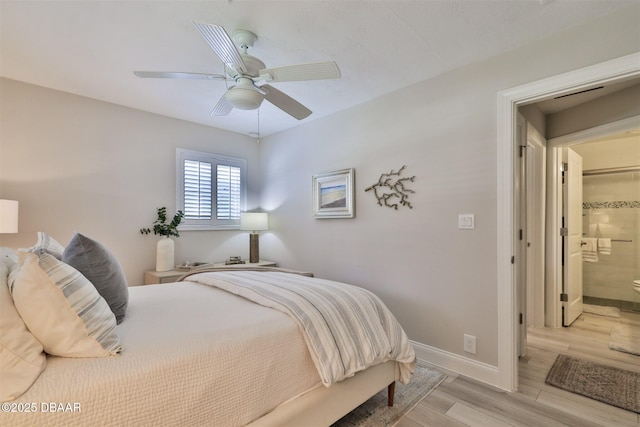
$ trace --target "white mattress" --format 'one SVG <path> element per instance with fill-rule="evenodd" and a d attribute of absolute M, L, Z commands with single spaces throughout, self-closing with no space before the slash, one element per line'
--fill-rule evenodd
<path fill-rule="evenodd" d="M 12 404 L 35 403 L 36 413 L 0 413 L 0 425 L 94 426 L 191 425 L 224 426 L 244 425 L 269 412 L 279 404 L 321 384 L 318 374 L 296 325 L 287 315 L 258 305 L 226 292 L 195 283 L 182 282 L 130 288 L 130 301 L 125 321 L 117 327 L 123 347 L 122 355 L 107 358 L 75 359 L 48 357 L 46 370 L 28 391 Z M 80 412 L 42 413 L 51 402 L 71 408 L 80 408 Z"/>

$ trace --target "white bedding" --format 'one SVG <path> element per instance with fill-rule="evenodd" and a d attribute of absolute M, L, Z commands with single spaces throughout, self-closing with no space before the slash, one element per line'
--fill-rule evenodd
<path fill-rule="evenodd" d="M 123 349 L 121 355 L 106 358 L 80 359 L 48 357 L 46 369 L 30 389 L 21 397 L 10 403 L 13 409 L 35 409 L 35 413 L 0 413 L 0 425 L 95 426 L 124 426 L 195 425 L 222 426 L 243 425 L 270 411 L 279 403 L 321 385 L 317 371 L 294 321 L 284 314 L 272 309 L 259 306 L 235 295 L 196 283 L 183 282 L 130 288 L 129 308 L 124 322 L 117 327 Z M 51 413 L 51 407 L 70 411 Z"/>
<path fill-rule="evenodd" d="M 415 365 L 415 354 L 404 331 L 392 314 L 377 296 L 363 288 L 328 280 L 308 277 L 303 275 L 269 271 L 218 271 L 214 271 L 187 276 L 185 280 L 201 283 L 239 295 L 261 305 L 279 310 L 296 320 L 299 329 L 304 337 L 323 384 L 328 387 L 371 366 L 391 360 L 399 362 L 401 382 L 407 384 Z"/>

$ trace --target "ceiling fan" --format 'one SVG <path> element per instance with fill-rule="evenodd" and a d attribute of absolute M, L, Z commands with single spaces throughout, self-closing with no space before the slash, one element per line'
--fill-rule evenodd
<path fill-rule="evenodd" d="M 211 112 L 212 116 L 227 116 L 233 108 L 248 110 L 259 108 L 264 99 L 300 121 L 313 113 L 309 109 L 291 97 L 267 83 L 279 82 L 331 79 L 340 77 L 340 70 L 334 61 L 302 64 L 272 68 L 266 68 L 264 63 L 259 59 L 247 54 L 247 50 L 256 42 L 257 36 L 248 30 L 235 30 L 231 38 L 222 26 L 193 22 L 197 30 L 225 65 L 225 75 L 183 72 L 134 71 L 135 75 L 142 78 L 168 78 L 191 79 L 229 80 L 235 82 L 220 99 Z"/>

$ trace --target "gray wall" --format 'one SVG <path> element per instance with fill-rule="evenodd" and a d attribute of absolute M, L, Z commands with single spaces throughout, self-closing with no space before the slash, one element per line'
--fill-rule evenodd
<path fill-rule="evenodd" d="M 511 53 L 436 77 L 344 112 L 268 138 L 261 148 L 263 189 L 261 193 L 261 206 L 273 212 L 272 231 L 262 238 L 262 248 L 283 265 L 312 271 L 321 276 L 358 284 L 375 291 L 390 307 L 405 327 L 411 339 L 430 347 L 494 366 L 498 358 L 497 295 L 497 201 L 496 104 L 499 91 L 639 51 L 640 41 L 638 19 L 624 14 L 572 30 Z M 356 219 L 313 220 L 311 212 L 311 182 L 313 173 L 352 167 L 356 170 Z M 374 197 L 363 190 L 376 182 L 380 174 L 407 165 L 406 173 L 417 177 L 411 187 L 415 192 L 410 198 L 414 208 L 394 210 L 378 206 Z M 457 220 L 460 213 L 475 213 L 476 230 L 457 230 Z M 463 333 L 477 336 L 478 353 L 474 356 L 463 352 Z"/>
<path fill-rule="evenodd" d="M 19 234 L 0 234 L 0 245 L 14 248 L 31 246 L 36 242 L 36 231 L 45 231 L 65 246 L 76 231 L 101 241 L 115 253 L 121 262 L 130 285 L 143 284 L 143 270 L 155 268 L 155 246 L 158 236 L 141 236 L 138 229 L 152 225 L 157 207 L 166 205 L 171 216 L 176 209 L 175 147 L 209 151 L 247 158 L 249 171 L 249 209 L 257 205 L 259 186 L 258 146 L 253 139 L 237 134 L 5 79 L 0 79 L 1 107 L 0 197 L 20 201 Z M 225 231 L 205 232 L 183 232 L 176 240 L 176 263 L 188 260 L 222 261 L 232 255 L 248 256 L 248 238 L 245 233 Z"/>

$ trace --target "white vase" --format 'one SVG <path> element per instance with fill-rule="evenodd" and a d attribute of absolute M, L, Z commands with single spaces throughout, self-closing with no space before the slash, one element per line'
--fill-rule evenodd
<path fill-rule="evenodd" d="M 175 266 L 174 261 L 174 244 L 173 240 L 167 237 L 162 237 L 157 243 L 156 266 L 156 271 L 160 272 L 173 270 Z"/>

